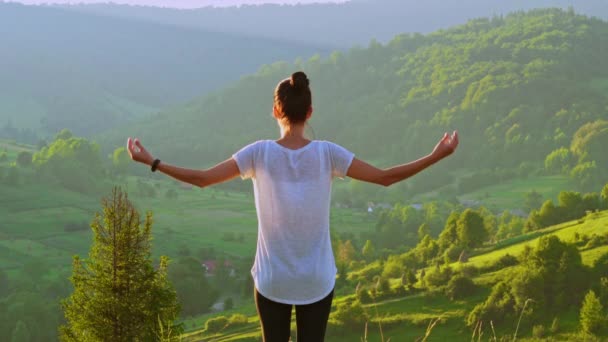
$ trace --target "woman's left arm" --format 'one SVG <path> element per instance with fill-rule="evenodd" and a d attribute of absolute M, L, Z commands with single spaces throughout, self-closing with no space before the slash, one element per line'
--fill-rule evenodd
<path fill-rule="evenodd" d="M 162 162 L 157 166 L 157 170 L 173 178 L 202 188 L 208 186 L 230 180 L 240 175 L 236 161 L 231 158 L 218 164 L 211 168 L 204 170 L 199 170 L 183 168 L 175 166 Z M 142 146 L 138 139 L 132 140 L 130 137 L 127 142 L 127 150 L 132 160 L 151 166 L 155 158 Z"/>

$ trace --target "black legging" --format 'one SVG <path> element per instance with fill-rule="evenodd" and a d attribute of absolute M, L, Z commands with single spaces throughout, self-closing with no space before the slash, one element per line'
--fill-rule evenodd
<path fill-rule="evenodd" d="M 255 289 L 255 301 L 262 328 L 264 342 L 285 342 L 289 341 L 290 335 L 290 327 L 291 321 L 292 305 L 275 302 L 263 296 Z M 311 304 L 303 305 L 295 305 L 296 309 L 297 342 L 323 342 L 332 302 L 334 290 L 330 294 L 320 301 Z"/>

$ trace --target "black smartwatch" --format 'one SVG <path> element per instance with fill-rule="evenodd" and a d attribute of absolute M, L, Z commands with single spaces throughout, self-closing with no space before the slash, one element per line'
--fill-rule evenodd
<path fill-rule="evenodd" d="M 151 171 L 154 172 L 158 169 L 157 168 L 161 161 L 159 160 L 161 159 L 155 159 L 151 165 Z"/>

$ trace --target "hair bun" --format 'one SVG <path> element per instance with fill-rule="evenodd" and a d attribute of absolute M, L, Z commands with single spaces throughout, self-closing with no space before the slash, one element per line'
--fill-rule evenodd
<path fill-rule="evenodd" d="M 291 86 L 296 90 L 300 91 L 305 89 L 309 87 L 309 81 L 307 76 L 304 72 L 300 71 L 297 72 L 291 75 L 290 82 Z"/>

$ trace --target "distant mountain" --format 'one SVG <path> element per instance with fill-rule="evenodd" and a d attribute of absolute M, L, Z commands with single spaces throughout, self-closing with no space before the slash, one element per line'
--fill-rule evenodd
<path fill-rule="evenodd" d="M 162 7 L 179 8 L 186 9 L 190 8 L 215 7 L 222 7 L 239 6 L 244 4 L 249 5 L 274 4 L 283 4 L 292 0 L 122 0 L 114 1 L 92 0 L 11 0 L 29 5 L 54 4 L 82 4 L 101 3 L 105 2 L 108 3 L 129 4 L 142 6 L 143 5 Z M 348 0 L 297 0 L 297 3 L 305 4 L 316 3 L 336 3 L 350 1 Z"/>
<path fill-rule="evenodd" d="M 260 65 L 279 60 L 292 61 L 298 57 L 307 57 L 317 53 L 326 54 L 329 50 L 317 45 L 296 43 L 275 39 L 253 38 L 232 33 L 222 33 L 123 18 L 117 18 L 56 8 L 0 3 L 0 137 L 34 140 L 38 137 L 56 133 L 60 128 L 68 128 L 79 134 L 90 134 L 120 125 L 125 121 L 155 112 L 160 108 L 182 102 L 238 80 L 241 75 L 254 72 Z"/>
<path fill-rule="evenodd" d="M 427 33 L 460 24 L 470 19 L 504 14 L 518 10 L 527 10 L 535 8 L 558 7 L 565 9 L 571 6 L 579 13 L 608 19 L 608 2 L 604 0 L 430 0 L 423 1 L 413 0 L 353 0 L 342 4 L 272 5 L 247 5 L 236 8 L 207 8 L 192 10 L 182 10 L 151 7 L 101 4 L 95 5 L 69 6 L 70 9 L 120 17 L 134 18 L 178 26 L 251 35 L 257 37 L 263 37 L 349 48 L 355 45 L 367 46 L 373 38 L 381 42 L 387 42 L 397 34 L 409 32 Z"/>

